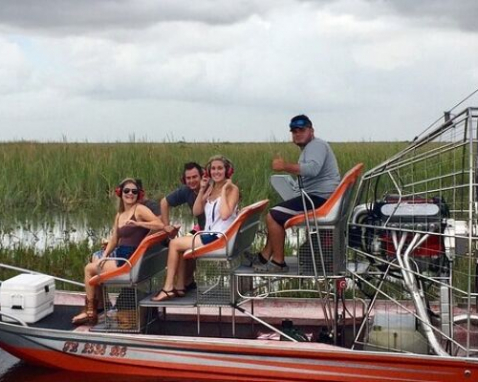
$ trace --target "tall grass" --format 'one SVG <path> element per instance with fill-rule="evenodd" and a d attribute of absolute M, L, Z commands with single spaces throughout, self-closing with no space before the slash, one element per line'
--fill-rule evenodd
<path fill-rule="evenodd" d="M 50 143 L 14 142 L 0 144 L 0 208 L 5 212 L 26 211 L 30 213 L 47 211 L 80 213 L 89 210 L 108 209 L 112 210 L 113 190 L 120 180 L 126 177 L 136 177 L 141 178 L 150 197 L 159 198 L 178 186 L 181 170 L 184 162 L 193 160 L 205 165 L 210 156 L 220 153 L 230 158 L 235 166 L 234 180 L 240 187 L 244 205 L 265 198 L 276 199 L 268 184 L 271 173 L 270 163 L 275 154 L 279 154 L 289 161 L 296 162 L 299 155 L 299 149 L 290 142 L 276 143 L 116 143 L 97 144 L 87 143 Z M 332 143 L 342 174 L 358 162 L 363 162 L 368 169 L 405 147 L 405 143 L 391 143 L 363 142 L 361 143 Z"/>
<path fill-rule="evenodd" d="M 66 279 L 83 282 L 84 267 L 87 262 L 88 256 L 96 249 L 85 240 L 78 243 L 65 243 L 56 247 L 47 248 L 40 253 L 33 247 L 20 245 L 15 248 L 4 248 L 0 247 L 0 263 L 6 264 L 40 272 Z M 18 274 L 17 271 L 0 268 L 0 280 L 5 280 Z M 65 282 L 60 288 L 77 290 L 82 289 Z"/>
<path fill-rule="evenodd" d="M 72 217 L 72 223 L 86 221 L 90 227 L 102 227 L 114 215 L 114 188 L 124 177 L 137 177 L 142 179 L 149 197 L 158 199 L 178 186 L 183 164 L 188 161 L 195 161 L 204 165 L 210 156 L 220 153 L 230 158 L 235 166 L 234 181 L 240 186 L 243 206 L 268 197 L 273 203 L 278 199 L 269 185 L 271 159 L 277 154 L 292 162 L 296 162 L 300 153 L 298 148 L 291 143 L 154 143 L 112 143 L 102 144 L 80 143 L 48 143 L 14 142 L 0 144 L 0 207 L 2 211 L 0 222 L 0 233 L 7 234 L 15 229 L 17 216 L 22 225 L 26 216 L 29 222 L 38 221 L 48 230 L 57 216 Z M 0 262 L 23 267 L 69 279 L 80 280 L 87 255 L 99 247 L 96 239 L 92 244 L 86 241 L 76 243 L 66 240 L 57 246 L 49 246 L 39 250 L 20 241 L 14 248 L 0 246 Z M 371 168 L 403 148 L 406 143 L 386 143 L 365 142 L 361 143 L 332 143 L 342 174 L 358 162 L 363 162 L 366 168 Z M 0 280 L 4 280 L 16 273 L 3 270 L 0 274 Z M 257 241 L 258 245 L 265 239 L 261 236 Z"/>

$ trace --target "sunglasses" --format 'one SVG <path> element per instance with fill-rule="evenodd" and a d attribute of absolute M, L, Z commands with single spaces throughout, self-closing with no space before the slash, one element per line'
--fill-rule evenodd
<path fill-rule="evenodd" d="M 122 192 L 124 193 L 122 194 L 129 194 L 130 192 L 134 195 L 137 195 L 139 191 L 138 189 L 123 188 Z"/>

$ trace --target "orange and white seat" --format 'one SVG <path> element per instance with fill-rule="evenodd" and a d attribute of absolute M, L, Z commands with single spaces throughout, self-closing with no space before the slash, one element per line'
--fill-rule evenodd
<path fill-rule="evenodd" d="M 184 259 L 204 257 L 215 258 L 231 258 L 239 255 L 249 248 L 253 240 L 258 227 L 260 216 L 268 204 L 269 200 L 263 200 L 247 206 L 242 209 L 226 232 L 218 234 L 219 238 L 209 244 L 188 250 L 184 254 Z M 195 240 L 200 240 L 198 233 Z M 202 231 L 201 233 L 210 233 Z"/>
<path fill-rule="evenodd" d="M 152 277 L 164 270 L 166 266 L 168 249 L 164 244 L 169 235 L 164 230 L 156 233 L 146 236 L 135 251 L 128 260 L 122 259 L 125 263 L 114 270 L 106 272 L 102 272 L 90 279 L 89 284 L 93 286 L 101 286 L 103 290 L 104 302 L 110 301 L 111 296 L 117 296 L 116 301 L 116 306 L 117 312 L 113 315 L 105 314 L 104 318 L 104 323 L 98 325 L 92 330 L 103 331 L 118 331 L 139 332 L 141 328 L 139 301 L 153 291 Z M 111 257 L 102 259 L 97 266 L 101 267 L 101 264 L 106 261 L 116 261 L 121 259 Z"/>
<path fill-rule="evenodd" d="M 197 259 L 196 281 L 198 286 L 198 292 L 197 305 L 224 306 L 228 306 L 234 301 L 233 278 L 231 274 L 241 263 L 241 254 L 250 248 L 253 242 L 260 223 L 260 218 L 262 213 L 268 205 L 269 200 L 262 200 L 243 208 L 229 228 L 223 234 L 219 234 L 218 239 L 208 244 L 194 248 L 184 253 L 184 258 L 187 259 L 193 258 Z M 197 233 L 194 240 L 199 242 L 200 238 Z"/>
<path fill-rule="evenodd" d="M 306 275 L 314 275 L 314 271 L 313 262 L 309 240 L 309 236 L 312 241 L 315 255 L 316 265 L 320 265 L 320 249 L 323 254 L 326 272 L 335 275 L 342 273 L 345 269 L 345 251 L 346 223 L 352 196 L 353 189 L 363 169 L 363 164 L 359 163 L 347 172 L 344 176 L 336 189 L 323 205 L 313 210 L 296 215 L 288 220 L 284 226 L 286 228 L 307 226 L 307 219 L 309 224 L 305 242 L 299 246 L 298 255 L 299 273 Z M 317 236 L 321 238 L 319 248 Z M 321 269 L 319 273 L 324 271 Z"/>
<path fill-rule="evenodd" d="M 162 244 L 168 237 L 168 232 L 161 231 L 156 233 L 146 236 L 128 260 L 122 259 L 117 260 L 124 260 L 124 264 L 114 270 L 106 272 L 102 272 L 90 279 L 89 284 L 95 286 L 102 284 L 119 283 L 132 285 L 139 282 L 165 268 L 167 257 L 167 248 Z M 116 258 L 105 258 L 99 264 L 100 268 L 103 261 L 116 261 Z M 157 256 L 164 251 L 165 256 Z"/>
<path fill-rule="evenodd" d="M 314 210 L 310 210 L 308 213 L 308 219 L 313 220 L 316 216 L 318 224 L 333 224 L 340 220 L 347 211 L 349 206 L 352 192 L 354 186 L 363 169 L 363 164 L 360 163 L 356 165 L 346 173 L 337 187 L 324 204 Z M 286 229 L 291 227 L 305 224 L 306 217 L 305 213 L 296 215 L 288 220 L 287 221 L 284 226 Z"/>

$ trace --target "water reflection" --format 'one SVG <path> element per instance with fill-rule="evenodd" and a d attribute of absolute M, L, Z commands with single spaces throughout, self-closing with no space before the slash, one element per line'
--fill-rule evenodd
<path fill-rule="evenodd" d="M 5 216 L 0 225 L 0 244 L 3 248 L 10 249 L 21 247 L 33 248 L 38 251 L 42 251 L 49 248 L 54 248 L 72 242 L 76 243 L 84 240 L 88 240 L 89 244 L 96 242 L 102 237 L 109 235 L 110 225 L 105 221 L 93 221 L 88 219 L 84 216 L 58 215 L 45 215 L 20 218 L 16 217 L 9 218 Z"/>
<path fill-rule="evenodd" d="M 36 252 L 41 252 L 47 249 L 63 246 L 69 243 L 78 243 L 86 240 L 89 246 L 99 243 L 101 239 L 109 237 L 111 228 L 114 220 L 114 215 L 98 217 L 92 212 L 90 216 L 80 215 L 64 215 L 60 214 L 54 215 L 34 215 L 30 217 L 4 217 L 0 223 L 0 248 L 13 249 L 20 247 L 34 248 Z M 182 214 L 173 220 L 174 224 L 178 224 L 187 231 L 193 224 L 192 217 Z"/>
<path fill-rule="evenodd" d="M 96 214 L 90 211 L 89 213 L 75 214 L 39 214 L 5 217 L 0 221 L 0 249 L 32 248 L 39 254 L 46 250 L 55 248 L 64 247 L 68 244 L 84 242 L 86 240 L 89 247 L 97 246 L 103 238 L 108 238 L 114 221 L 114 210 L 109 214 Z M 188 209 L 179 208 L 175 210 L 176 215 L 171 218 L 171 223 L 181 226 L 180 235 L 184 235 L 191 230 L 194 225 L 194 221 Z M 286 251 L 292 252 L 290 248 L 296 246 L 297 240 L 294 230 L 286 230 Z M 263 247 L 265 240 L 265 228 L 261 227 L 256 237 L 256 244 L 257 248 Z"/>

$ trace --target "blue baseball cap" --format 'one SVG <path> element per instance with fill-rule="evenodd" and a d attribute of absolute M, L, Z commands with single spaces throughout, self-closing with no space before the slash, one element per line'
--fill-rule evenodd
<path fill-rule="evenodd" d="M 309 118 L 305 115 L 299 115 L 292 118 L 289 125 L 291 131 L 294 129 L 301 128 L 299 129 L 308 128 L 312 128 L 312 123 Z"/>

